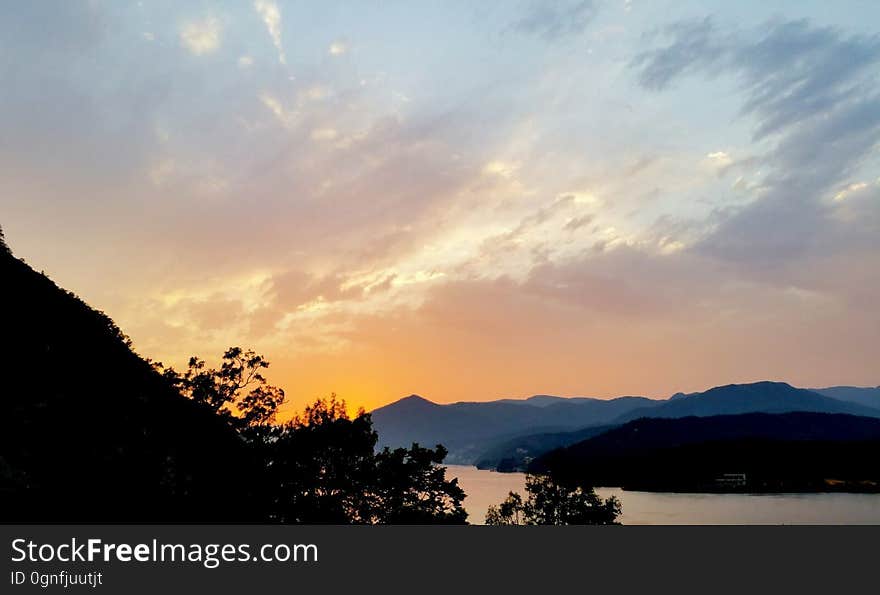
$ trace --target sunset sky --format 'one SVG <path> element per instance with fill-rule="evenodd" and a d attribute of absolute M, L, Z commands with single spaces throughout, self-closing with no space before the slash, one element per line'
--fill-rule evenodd
<path fill-rule="evenodd" d="M 178 366 L 194 353 L 213 361 L 229 344 L 252 347 L 272 361 L 270 379 L 287 390 L 293 409 L 330 391 L 369 409 L 414 392 L 438 402 L 551 394 L 608 397 L 624 394 L 659 396 L 733 382 L 775 379 L 803 386 L 880 383 L 880 2 L 727 2 L 642 0 L 453 2 L 129 2 L 93 1 L 2 3 L 0 18 L 0 223 L 15 254 L 111 316 L 145 356 Z"/>

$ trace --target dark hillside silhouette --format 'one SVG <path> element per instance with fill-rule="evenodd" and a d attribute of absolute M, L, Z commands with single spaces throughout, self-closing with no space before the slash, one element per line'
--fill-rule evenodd
<path fill-rule="evenodd" d="M 577 443 L 605 432 L 614 426 L 591 426 L 580 430 L 569 432 L 544 433 L 530 434 L 502 442 L 482 454 L 475 462 L 475 466 L 480 469 L 487 469 L 505 472 L 526 471 L 530 462 L 539 456 L 555 449 Z"/>
<path fill-rule="evenodd" d="M 797 412 L 781 414 L 752 413 L 739 415 L 680 418 L 676 419 L 642 418 L 568 447 L 552 451 L 536 459 L 529 467 L 532 472 L 549 473 L 555 478 L 584 485 L 665 491 L 851 491 L 880 492 L 880 419 L 839 414 Z"/>
<path fill-rule="evenodd" d="M 5 247 L 0 253 L 0 358 L 4 377 L 0 401 L 0 515 L 4 520 L 33 521 L 219 520 L 237 516 L 227 503 L 248 498 L 249 455 L 235 432 L 203 406 L 182 397 L 143 359 L 132 351 L 128 340 L 107 315 L 95 310 L 10 254 Z"/>

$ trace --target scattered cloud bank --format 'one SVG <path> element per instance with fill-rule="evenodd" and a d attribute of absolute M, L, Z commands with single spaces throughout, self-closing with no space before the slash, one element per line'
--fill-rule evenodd
<path fill-rule="evenodd" d="M 369 406 L 413 391 L 441 401 L 538 392 L 613 394 L 697 389 L 727 381 L 780 378 L 811 386 L 838 382 L 874 384 L 880 324 L 880 102 L 878 37 L 803 17 L 734 25 L 718 17 L 665 15 L 647 4 L 615 13 L 594 2 L 500 4 L 461 15 L 394 13 L 377 25 L 356 11 L 349 20 L 259 0 L 223 15 L 170 17 L 148 12 L 103 11 L 92 3 L 66 3 L 57 15 L 36 5 L 0 15 L 0 51 L 14 58 L 0 65 L 0 76 L 18 82 L 0 96 L 4 229 L 12 248 L 118 320 L 146 355 L 174 363 L 241 342 L 265 351 L 295 403 L 333 390 Z M 303 31 L 287 65 L 282 32 L 312 18 L 319 31 Z M 614 43 L 600 44 L 584 31 L 615 31 Z M 425 41 L 420 52 L 399 51 L 413 38 Z"/>

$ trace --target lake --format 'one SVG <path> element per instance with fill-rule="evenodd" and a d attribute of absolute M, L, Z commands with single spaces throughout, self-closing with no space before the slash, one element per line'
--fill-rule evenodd
<path fill-rule="evenodd" d="M 783 494 L 763 495 L 741 494 L 691 494 L 640 492 L 626 491 L 616 488 L 602 488 L 595 491 L 604 498 L 614 494 L 622 502 L 622 514 L 620 521 L 624 524 L 670 524 L 677 525 L 700 524 L 880 524 L 880 494 Z M 511 490 L 525 495 L 525 475 L 521 473 L 499 473 L 468 466 L 448 465 L 448 477 L 457 477 L 467 496 L 464 502 L 471 523 L 482 524 L 489 506 L 501 502 Z"/>

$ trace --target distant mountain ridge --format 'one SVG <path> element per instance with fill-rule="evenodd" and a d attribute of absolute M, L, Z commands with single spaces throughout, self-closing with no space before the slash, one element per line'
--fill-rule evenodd
<path fill-rule="evenodd" d="M 499 462 L 503 459 L 516 459 L 520 462 L 561 446 L 565 446 L 593 433 L 589 428 L 620 425 L 642 417 L 661 418 L 701 417 L 759 412 L 768 413 L 784 413 L 798 411 L 880 417 L 880 407 L 870 407 L 864 402 L 872 402 L 874 389 L 843 387 L 813 390 L 796 388 L 784 382 L 764 381 L 746 384 L 730 384 L 695 393 L 677 393 L 666 399 L 650 399 L 643 397 L 622 397 L 606 400 L 583 397 L 566 398 L 540 394 L 523 400 L 507 399 L 484 402 L 462 402 L 444 405 L 413 395 L 372 411 L 381 445 L 401 446 L 417 442 L 428 445 L 443 444 L 451 451 L 447 462 L 465 464 Z M 831 391 L 833 395 L 824 395 L 821 391 Z"/>
<path fill-rule="evenodd" d="M 657 402 L 643 397 L 624 397 L 608 400 L 586 398 L 553 400 L 539 399 L 539 406 L 524 402 L 515 403 L 508 400 L 484 402 L 462 402 L 445 405 L 436 404 L 415 394 L 372 411 L 372 418 L 379 435 L 379 446 L 402 446 L 417 442 L 424 445 L 444 444 L 449 451 L 448 463 L 470 463 L 495 442 L 526 433 L 574 430 L 595 424 L 607 423 L 631 410 L 648 407 Z"/>
<path fill-rule="evenodd" d="M 598 398 L 588 397 L 564 397 L 549 395 L 534 395 L 524 399 L 507 398 L 501 399 L 494 402 L 527 405 L 542 407 L 562 403 L 579 403 L 587 401 L 603 400 Z"/>
<path fill-rule="evenodd" d="M 836 399 L 855 403 L 866 406 L 880 409 L 880 386 L 871 388 L 867 388 L 848 386 L 836 386 L 820 389 L 808 389 L 818 393 Z"/>
<path fill-rule="evenodd" d="M 759 412 L 768 413 L 782 413 L 798 411 L 826 413 L 842 413 L 880 418 L 880 409 L 872 408 L 867 406 L 822 395 L 814 391 L 796 388 L 784 382 L 761 381 L 747 384 L 733 384 L 715 387 L 703 392 L 684 395 L 650 408 L 633 410 L 622 415 L 614 421 L 620 424 L 642 417 L 661 418 L 679 418 L 691 416 L 699 417 Z"/>

